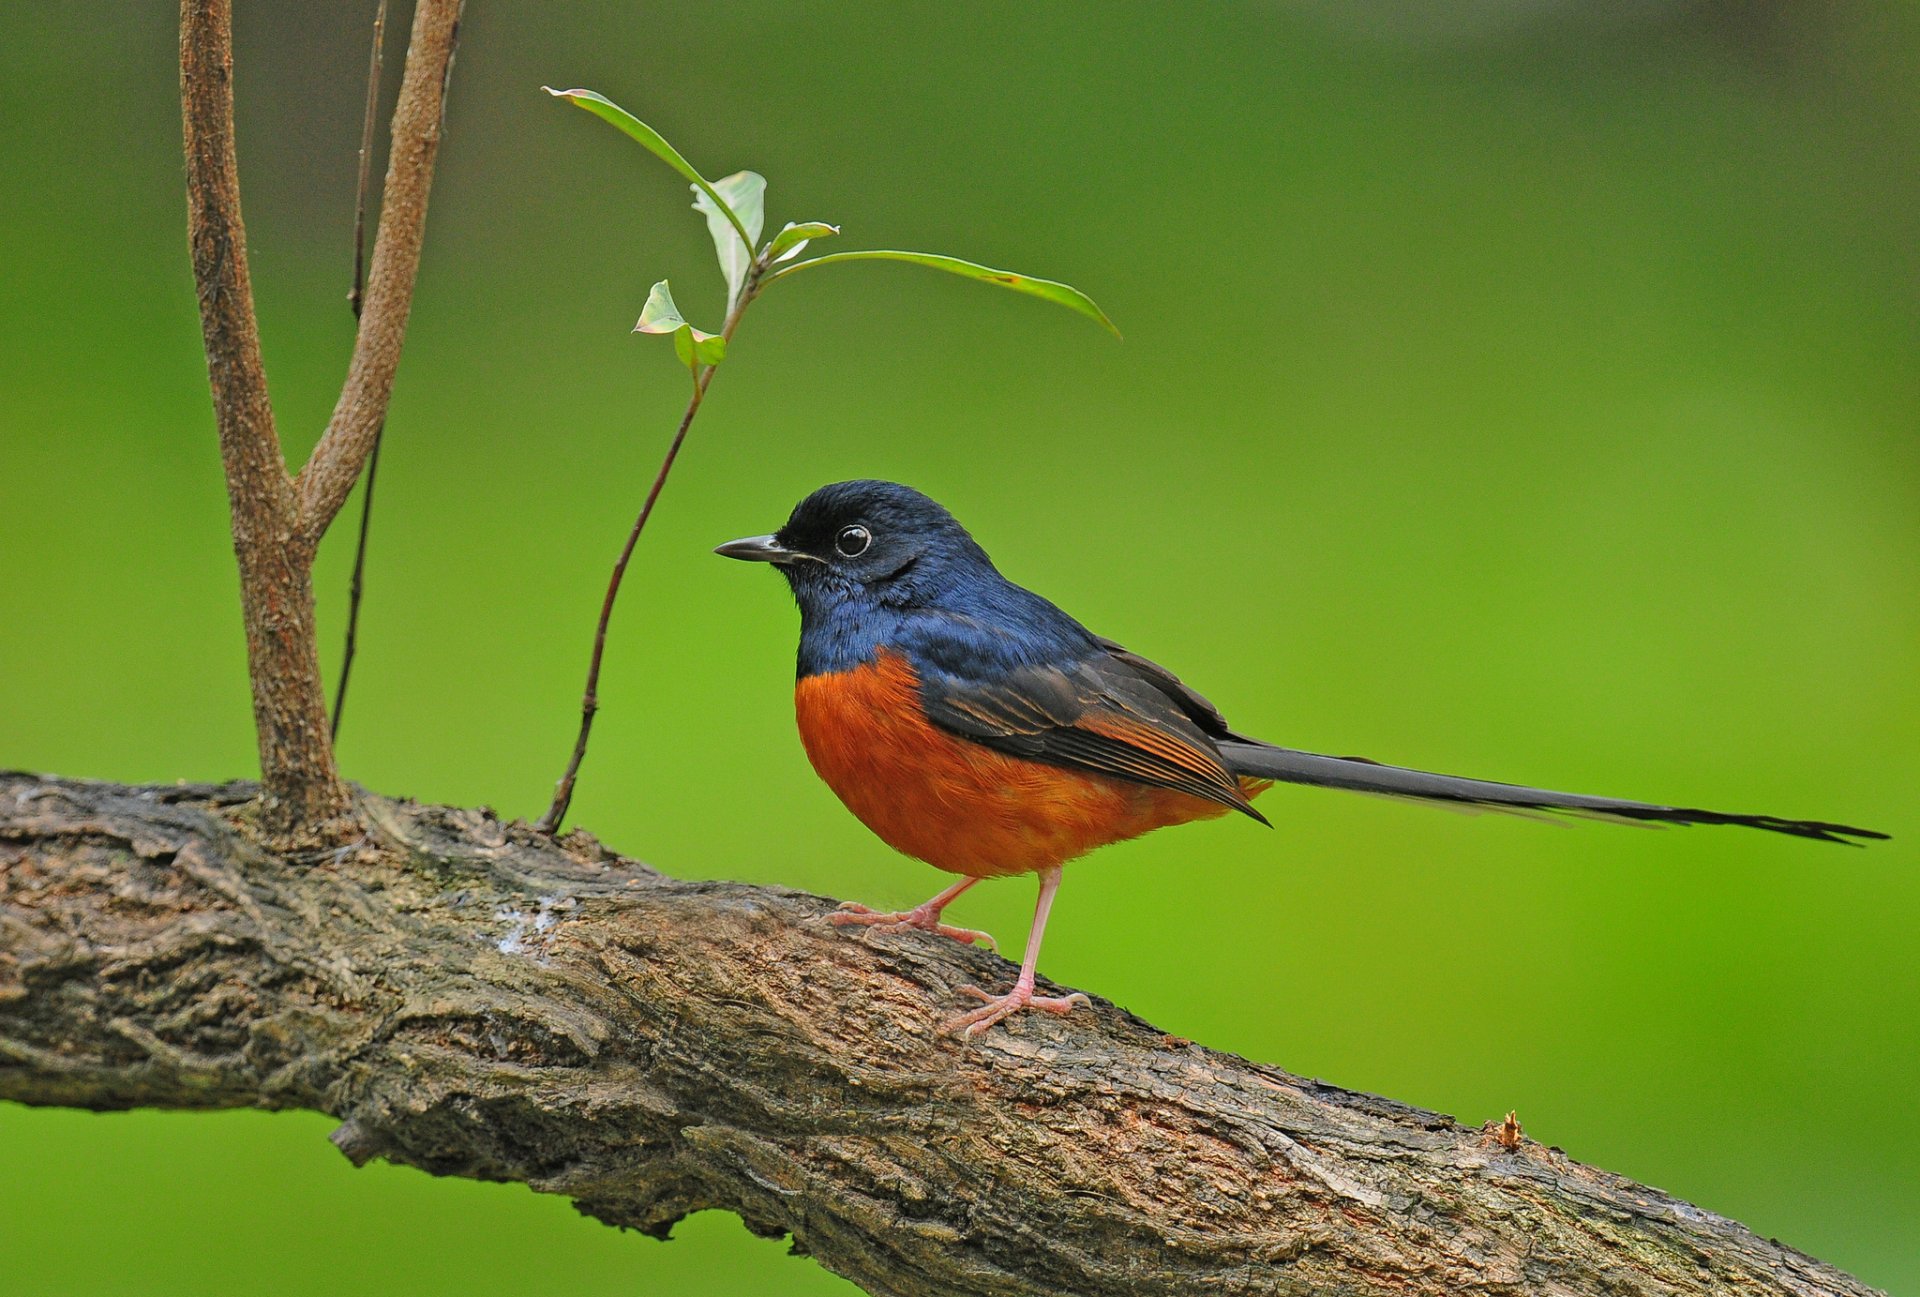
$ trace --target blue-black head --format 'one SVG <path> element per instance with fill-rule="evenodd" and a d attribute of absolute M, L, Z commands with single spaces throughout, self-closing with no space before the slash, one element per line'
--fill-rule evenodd
<path fill-rule="evenodd" d="M 716 553 L 731 558 L 772 563 L 785 575 L 804 614 L 817 615 L 847 605 L 903 609 L 937 606 L 944 595 L 977 581 L 999 582 L 999 574 L 984 551 L 944 507 L 925 495 L 904 485 L 876 480 L 855 480 L 823 486 L 801 501 L 777 533 L 734 541 L 718 547 Z"/>
<path fill-rule="evenodd" d="M 860 479 L 822 487 L 801 502 L 778 533 L 731 542 L 715 550 L 725 557 L 775 564 L 789 582 L 801 612 L 800 675 L 842 671 L 871 661 L 882 647 L 904 654 L 919 671 L 963 675 L 1036 663 L 1073 661 L 1095 650 L 1096 638 L 1050 602 L 1004 579 L 978 544 L 944 507 L 917 491 L 895 483 Z"/>

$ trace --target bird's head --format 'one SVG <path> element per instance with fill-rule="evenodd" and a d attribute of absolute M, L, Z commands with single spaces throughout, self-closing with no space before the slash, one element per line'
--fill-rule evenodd
<path fill-rule="evenodd" d="M 802 500 L 778 532 L 719 545 L 715 552 L 729 558 L 772 563 L 785 575 L 804 613 L 819 613 L 844 604 L 908 607 L 928 605 L 973 577 L 999 578 L 986 554 L 944 507 L 916 490 L 892 482 L 857 480 L 825 485 Z"/>

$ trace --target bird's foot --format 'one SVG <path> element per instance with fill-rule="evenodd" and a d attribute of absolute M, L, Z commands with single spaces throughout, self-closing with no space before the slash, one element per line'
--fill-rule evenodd
<path fill-rule="evenodd" d="M 977 1037 L 1002 1020 L 1020 1011 L 1034 1009 L 1056 1014 L 1066 1014 L 1076 1006 L 1090 1006 L 1091 1001 L 1085 994 L 1076 992 L 1057 997 L 1035 995 L 1031 983 L 1018 981 L 1011 991 L 1001 996 L 993 996 L 977 987 L 969 985 L 959 988 L 962 992 L 984 1001 L 980 1007 L 950 1019 L 943 1026 L 943 1030 L 960 1034 L 969 1038 Z"/>
<path fill-rule="evenodd" d="M 835 926 L 866 926 L 888 931 L 910 928 L 929 932 L 971 945 L 977 943 L 997 951 L 995 939 L 987 932 L 944 924 L 939 921 L 940 911 L 924 905 L 909 911 L 880 912 L 855 902 L 844 902 L 836 912 L 828 916 L 828 922 Z"/>

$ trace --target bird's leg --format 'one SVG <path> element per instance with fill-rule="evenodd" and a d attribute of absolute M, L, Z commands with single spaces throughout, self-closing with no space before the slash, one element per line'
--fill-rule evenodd
<path fill-rule="evenodd" d="M 1063 1015 L 1077 1005 L 1090 1005 L 1089 997 L 1078 992 L 1059 997 L 1038 996 L 1034 994 L 1037 961 L 1051 905 L 1062 878 L 1062 867 L 1055 866 L 1041 872 L 1038 898 L 1022 964 L 1013 989 L 1006 995 L 995 997 L 974 986 L 961 987 L 962 991 L 985 1001 L 979 1008 L 953 1018 L 944 1024 L 944 1029 L 973 1037 L 979 1035 L 1004 1018 L 1029 1007 Z"/>
<path fill-rule="evenodd" d="M 915 928 L 951 938 L 966 944 L 979 943 L 997 951 L 995 939 L 987 932 L 942 924 L 939 920 L 944 908 L 981 880 L 977 878 L 964 878 L 913 910 L 894 912 L 878 912 L 854 902 L 844 902 L 828 921 L 837 926 L 856 925 L 877 927 L 882 930 Z"/>

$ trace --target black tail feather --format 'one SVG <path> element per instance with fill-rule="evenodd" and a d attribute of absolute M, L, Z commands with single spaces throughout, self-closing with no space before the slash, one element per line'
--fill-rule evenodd
<path fill-rule="evenodd" d="M 1827 842 L 1863 845 L 1854 839 L 1887 839 L 1886 833 L 1820 821 L 1784 819 L 1776 816 L 1735 814 L 1555 791 L 1439 774 L 1380 764 L 1361 758 L 1325 756 L 1236 738 L 1219 741 L 1218 747 L 1228 767 L 1236 774 L 1290 783 L 1522 812 L 1549 812 L 1659 824 L 1737 825 Z"/>

